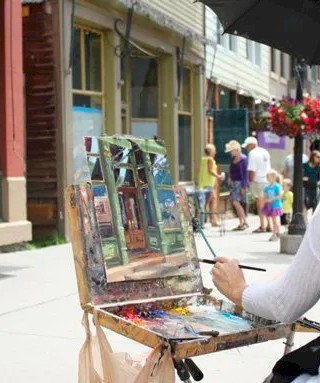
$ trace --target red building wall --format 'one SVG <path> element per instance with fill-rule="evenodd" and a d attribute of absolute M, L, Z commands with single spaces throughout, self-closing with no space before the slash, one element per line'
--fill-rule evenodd
<path fill-rule="evenodd" d="M 22 177 L 24 173 L 24 136 L 23 107 L 23 84 L 22 49 L 22 25 L 21 0 L 2 0 L 0 3 L 0 148 L 1 146 L 0 154 L 1 168 L 4 177 Z"/>

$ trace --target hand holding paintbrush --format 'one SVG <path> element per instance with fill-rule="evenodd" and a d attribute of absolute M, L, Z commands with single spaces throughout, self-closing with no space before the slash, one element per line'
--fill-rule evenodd
<path fill-rule="evenodd" d="M 238 262 L 235 260 L 222 257 L 217 257 L 215 260 L 215 264 L 211 272 L 213 282 L 216 287 L 219 291 L 233 302 L 238 305 L 242 305 L 242 296 L 243 292 L 246 287 L 246 283 L 243 272 L 240 268 Z"/>

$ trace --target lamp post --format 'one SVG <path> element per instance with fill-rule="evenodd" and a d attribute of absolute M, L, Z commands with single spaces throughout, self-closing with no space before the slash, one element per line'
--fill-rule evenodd
<path fill-rule="evenodd" d="M 303 174 L 302 169 L 303 171 L 303 137 L 301 133 L 295 136 L 294 143 L 294 168 L 293 191 L 294 196 L 293 209 L 293 216 L 288 228 L 288 234 L 295 235 L 304 235 L 306 228 L 303 212 L 303 185 L 302 180 Z M 303 100 L 303 91 L 304 79 L 305 65 L 303 61 L 302 61 L 296 65 L 297 88 L 296 91 L 296 102 L 299 103 Z"/>

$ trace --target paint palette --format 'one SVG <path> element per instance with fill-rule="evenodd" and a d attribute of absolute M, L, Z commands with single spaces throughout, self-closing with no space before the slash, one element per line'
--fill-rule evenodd
<path fill-rule="evenodd" d="M 203 287 L 199 265 L 194 260 L 197 256 L 186 193 L 172 184 L 166 150 L 162 142 L 158 140 L 149 140 L 126 136 L 104 137 L 84 137 L 86 169 L 82 166 L 83 176 L 79 184 L 68 187 L 66 191 L 66 201 L 81 307 L 89 312 L 96 308 L 99 322 L 105 327 L 153 348 L 163 341 L 170 341 L 175 357 L 180 358 L 212 352 L 289 336 L 292 326 L 267 321 L 247 313 L 232 304 L 201 294 Z"/>

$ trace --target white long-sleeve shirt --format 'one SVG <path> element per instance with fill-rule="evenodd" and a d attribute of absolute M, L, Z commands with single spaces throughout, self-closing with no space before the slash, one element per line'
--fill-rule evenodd
<path fill-rule="evenodd" d="M 271 282 L 257 283 L 253 283 L 247 286 L 244 291 L 242 297 L 242 303 L 245 310 L 262 317 L 287 323 L 295 321 L 313 306 L 320 298 L 320 205 L 319 205 L 308 225 L 305 235 L 297 253 L 287 271 L 283 276 L 278 279 Z M 307 374 L 304 374 L 294 380 L 294 383 L 320 383 L 320 375 L 313 377 Z M 314 319 L 320 321 L 320 317 Z"/>

